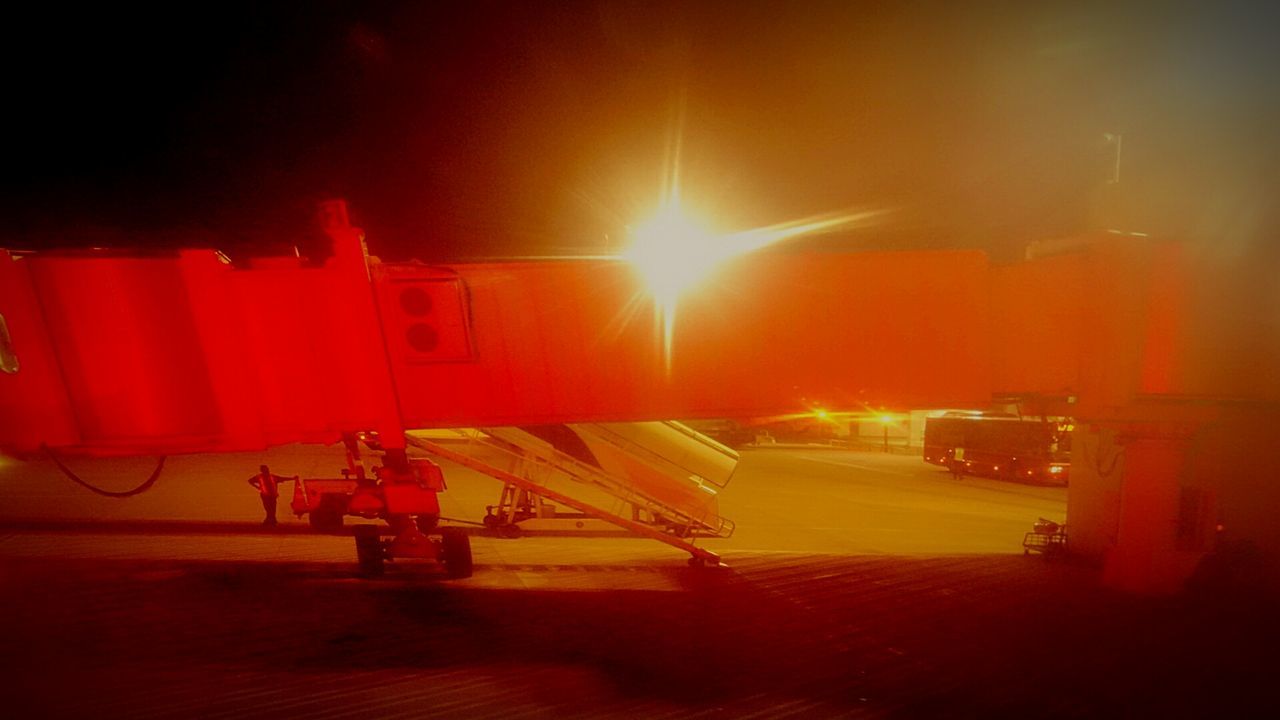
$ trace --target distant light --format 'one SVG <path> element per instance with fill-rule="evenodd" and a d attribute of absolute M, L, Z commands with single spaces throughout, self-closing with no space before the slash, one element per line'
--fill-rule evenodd
<path fill-rule="evenodd" d="M 890 414 L 881 414 L 878 419 L 880 423 L 887 424 L 892 424 L 897 421 L 894 416 Z"/>
<path fill-rule="evenodd" d="M 814 411 L 815 416 L 819 419 L 824 420 L 831 420 L 830 413 L 824 409 L 819 408 Z"/>

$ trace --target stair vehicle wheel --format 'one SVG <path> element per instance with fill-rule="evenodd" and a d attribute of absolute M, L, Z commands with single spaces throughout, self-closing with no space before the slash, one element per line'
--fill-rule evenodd
<path fill-rule="evenodd" d="M 385 552 L 376 527 L 372 526 L 360 526 L 355 529 L 355 538 L 357 555 L 360 573 L 365 576 L 378 576 L 383 574 L 384 568 Z"/>
<path fill-rule="evenodd" d="M 473 561 L 469 536 L 459 528 L 445 528 L 442 532 L 442 548 L 441 559 L 448 577 L 458 579 L 470 577 L 473 572 Z"/>

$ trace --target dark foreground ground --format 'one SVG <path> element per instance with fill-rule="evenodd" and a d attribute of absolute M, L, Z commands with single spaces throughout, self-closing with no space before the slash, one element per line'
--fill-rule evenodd
<path fill-rule="evenodd" d="M 379 581 L 356 580 L 345 563 L 131 561 L 6 558 L 1 565 L 0 630 L 4 676 L 0 699 L 6 717 L 140 718 L 145 717 L 863 717 L 1275 717 L 1276 648 L 1269 607 L 1245 597 L 1190 595 L 1172 599 L 1135 598 L 1097 588 L 1093 570 L 1014 555 L 919 558 L 777 555 L 736 555 L 729 570 L 697 571 L 674 564 L 477 566 L 477 578 L 519 575 L 522 586 L 438 580 L 425 571 L 396 572 Z"/>

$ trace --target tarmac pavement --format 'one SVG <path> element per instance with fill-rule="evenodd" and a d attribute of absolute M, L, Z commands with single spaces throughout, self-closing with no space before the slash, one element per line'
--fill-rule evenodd
<path fill-rule="evenodd" d="M 259 504 L 246 482 L 261 456 L 175 457 L 153 491 L 127 502 L 89 496 L 42 465 L 0 464 L 0 485 L 8 502 L 0 519 L 0 661 L 4 666 L 0 703 L 19 717 L 926 717 L 1271 716 L 1272 603 L 1246 594 L 1140 598 L 1101 589 L 1094 568 L 1021 555 L 1020 536 L 1038 516 L 1063 517 L 1064 490 L 951 477 L 916 458 L 813 448 L 748 451 L 722 499 L 722 513 L 739 523 L 734 538 L 706 542 L 726 559 L 725 569 L 693 569 L 673 547 L 638 539 L 473 536 L 476 572 L 470 580 L 446 581 L 427 563 L 396 562 L 380 580 L 357 578 L 351 538 L 315 535 L 293 520 L 272 531 L 258 525 Z M 445 516 L 474 520 L 497 498 L 498 484 L 446 466 Z M 279 474 L 334 472 L 342 460 L 333 448 L 283 448 L 267 458 Z M 123 487 L 150 472 L 145 461 L 83 462 L 77 470 Z"/>

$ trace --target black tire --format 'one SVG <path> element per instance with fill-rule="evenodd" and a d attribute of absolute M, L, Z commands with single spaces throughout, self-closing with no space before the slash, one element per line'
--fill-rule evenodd
<path fill-rule="evenodd" d="M 435 529 L 439 522 L 439 514 L 423 514 L 416 516 L 415 520 L 418 530 L 423 533 L 428 533 Z"/>
<path fill-rule="evenodd" d="M 459 528 L 444 528 L 442 532 L 442 549 L 441 558 L 446 574 L 449 578 L 458 579 L 470 577 L 473 573 L 473 561 L 469 536 Z"/>
<path fill-rule="evenodd" d="M 358 563 L 361 575 L 369 577 L 380 576 L 384 571 L 385 552 L 376 527 L 372 526 L 360 526 L 356 528 L 355 539 Z"/>
<path fill-rule="evenodd" d="M 344 522 L 344 513 L 342 508 L 337 507 L 326 499 L 321 502 L 320 506 L 309 514 L 309 522 L 312 528 L 319 532 L 329 534 L 338 534 L 342 530 Z"/>

